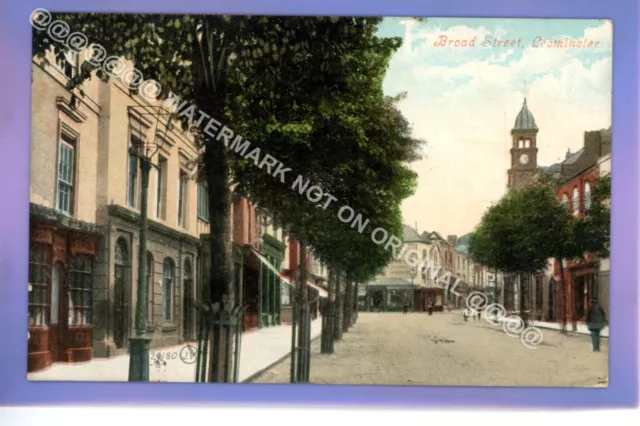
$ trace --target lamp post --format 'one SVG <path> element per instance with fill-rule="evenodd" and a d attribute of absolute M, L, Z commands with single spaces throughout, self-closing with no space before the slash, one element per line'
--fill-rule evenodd
<path fill-rule="evenodd" d="M 413 297 L 411 297 L 413 292 L 414 280 L 416 278 L 417 274 L 417 270 L 414 266 L 410 269 L 411 285 L 411 289 L 409 293 L 410 297 L 409 298 L 409 305 L 411 310 L 413 310 Z"/>
<path fill-rule="evenodd" d="M 156 124 L 160 115 L 169 115 L 169 113 L 163 114 L 162 107 L 142 106 L 128 106 L 128 114 L 139 124 L 138 130 L 129 125 L 130 135 L 129 154 L 136 157 L 139 161 L 141 176 L 139 247 L 138 256 L 138 276 L 137 295 L 135 315 L 135 336 L 130 339 L 129 381 L 135 381 L 144 382 L 149 381 L 149 349 L 151 338 L 146 335 L 148 298 L 147 277 L 147 229 L 148 225 L 147 210 L 149 174 L 152 166 L 151 158 L 159 149 L 161 145 L 156 139 L 157 129 L 152 142 L 146 142 L 146 133 L 148 129 L 142 130 L 142 121 L 147 116 L 156 116 Z"/>

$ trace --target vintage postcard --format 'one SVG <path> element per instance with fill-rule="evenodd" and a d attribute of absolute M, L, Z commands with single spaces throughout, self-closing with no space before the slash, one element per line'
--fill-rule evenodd
<path fill-rule="evenodd" d="M 468 386 L 606 387 L 608 383 L 612 47 L 611 20 L 167 15 L 61 14 L 39 9 L 30 17 L 33 29 L 28 337 L 28 379 L 38 381 L 116 381 Z"/>

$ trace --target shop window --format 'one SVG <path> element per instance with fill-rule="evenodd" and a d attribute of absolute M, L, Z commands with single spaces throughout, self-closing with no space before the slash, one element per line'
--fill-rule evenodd
<path fill-rule="evenodd" d="M 67 289 L 68 305 L 68 322 L 69 326 L 84 326 L 93 324 L 92 323 L 93 258 L 86 255 L 79 255 L 70 259 L 69 266 L 69 280 Z"/>
<path fill-rule="evenodd" d="M 402 291 L 396 290 L 393 290 L 389 291 L 389 297 L 388 295 L 389 304 L 394 305 L 400 305 L 404 303 L 405 301 L 404 294 Z"/>
<path fill-rule="evenodd" d="M 29 293 L 28 305 L 29 309 L 29 327 L 46 327 L 49 323 L 50 301 L 51 255 L 49 247 L 43 244 L 34 243 L 30 249 L 29 268 L 29 284 L 31 284 L 31 290 Z"/>

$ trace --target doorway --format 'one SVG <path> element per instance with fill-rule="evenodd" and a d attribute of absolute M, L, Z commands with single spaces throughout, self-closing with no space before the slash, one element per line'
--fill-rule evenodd
<path fill-rule="evenodd" d="M 556 282 L 553 278 L 549 280 L 548 289 L 548 308 L 547 319 L 550 321 L 556 321 Z"/>
<path fill-rule="evenodd" d="M 372 306 L 372 310 L 376 310 L 380 311 L 383 310 L 383 301 L 384 299 L 382 290 L 375 290 L 371 292 Z"/>
<path fill-rule="evenodd" d="M 52 267 L 51 284 L 50 327 L 49 326 L 48 340 L 49 350 L 53 362 L 65 361 L 64 357 L 65 345 L 64 337 L 67 336 L 68 321 L 67 311 L 66 307 L 67 303 L 66 290 L 65 269 L 62 263 L 56 262 Z"/>
<path fill-rule="evenodd" d="M 194 316 L 193 313 L 194 309 L 193 302 L 193 295 L 194 291 L 193 284 L 193 270 L 190 258 L 186 258 L 184 262 L 184 266 L 183 289 L 184 293 L 183 310 L 183 337 L 185 341 L 193 340 L 193 320 Z"/>
<path fill-rule="evenodd" d="M 126 348 L 129 336 L 128 327 L 128 317 L 129 313 L 127 292 L 130 270 L 129 252 L 127 244 L 123 239 L 119 239 L 116 245 L 114 268 L 114 325 L 113 334 L 115 346 L 119 349 Z"/>
<path fill-rule="evenodd" d="M 578 321 L 584 321 L 586 318 L 586 312 L 589 305 L 589 301 L 591 290 L 592 292 L 593 275 L 589 274 L 588 275 L 576 276 L 573 277 L 574 287 L 574 308 L 575 316 Z"/>

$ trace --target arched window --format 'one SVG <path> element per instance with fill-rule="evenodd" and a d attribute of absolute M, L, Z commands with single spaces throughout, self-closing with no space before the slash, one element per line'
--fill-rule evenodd
<path fill-rule="evenodd" d="M 152 325 L 154 322 L 154 296 L 155 292 L 154 277 L 154 259 L 152 254 L 148 250 L 147 255 L 147 289 L 148 303 L 147 320 L 147 324 Z"/>
<path fill-rule="evenodd" d="M 183 334 L 184 339 L 189 339 L 193 337 L 194 311 L 193 301 L 194 299 L 194 284 L 193 267 L 191 258 L 187 257 L 184 261 L 183 272 Z"/>
<path fill-rule="evenodd" d="M 184 295 L 185 299 L 193 299 L 193 271 L 191 259 L 187 257 L 184 262 L 183 278 L 184 282 L 184 289 L 185 293 Z"/>
<path fill-rule="evenodd" d="M 589 210 L 591 206 L 591 187 L 589 183 L 588 182 L 584 184 L 584 206 L 585 212 Z"/>
<path fill-rule="evenodd" d="M 519 139 L 518 142 L 518 146 L 516 147 L 520 148 L 524 148 L 524 141 L 523 139 Z"/>
<path fill-rule="evenodd" d="M 530 139 L 526 139 L 525 142 L 525 148 L 530 148 L 531 146 L 531 141 Z"/>
<path fill-rule="evenodd" d="M 576 186 L 573 190 L 572 201 L 572 209 L 574 214 L 578 212 L 579 210 L 579 194 L 579 190 Z"/>
<path fill-rule="evenodd" d="M 565 194 L 563 194 L 562 199 L 562 204 L 565 208 L 568 212 L 569 210 L 569 200 L 567 195 Z"/>
<path fill-rule="evenodd" d="M 163 265 L 163 283 L 162 292 L 163 320 L 166 322 L 171 322 L 173 318 L 172 292 L 174 279 L 174 262 L 169 258 L 165 258 Z"/>
<path fill-rule="evenodd" d="M 124 348 L 128 343 L 128 314 L 129 316 L 128 305 L 129 299 L 127 294 L 129 294 L 130 268 L 130 255 L 127 242 L 123 238 L 119 238 L 116 244 L 114 257 L 114 340 L 117 348 Z"/>

